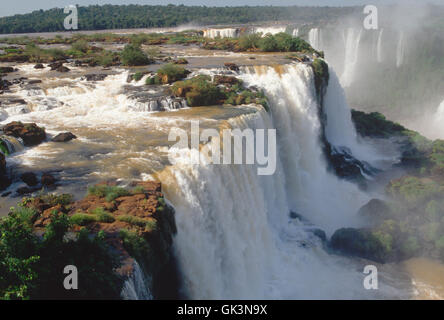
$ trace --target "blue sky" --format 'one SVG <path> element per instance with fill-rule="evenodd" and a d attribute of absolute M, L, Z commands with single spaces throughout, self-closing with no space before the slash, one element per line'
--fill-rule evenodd
<path fill-rule="evenodd" d="M 377 5 L 395 3 L 404 3 L 409 2 L 418 3 L 418 1 L 404 0 L 177 0 L 169 0 L 165 1 L 157 0 L 132 0 L 128 1 L 118 0 L 33 0 L 15 0 L 13 1 L 1 0 L 0 5 L 0 16 L 6 16 L 21 13 L 27 13 L 39 9 L 48 9 L 56 7 L 63 7 L 67 5 L 74 4 L 82 5 L 99 4 L 166 4 L 170 3 L 175 4 L 196 5 L 219 6 L 257 5 L 287 5 L 340 6 L 357 5 L 372 4 Z M 431 3 L 444 4 L 444 0 L 418 0 L 421 2 L 427 2 Z"/>

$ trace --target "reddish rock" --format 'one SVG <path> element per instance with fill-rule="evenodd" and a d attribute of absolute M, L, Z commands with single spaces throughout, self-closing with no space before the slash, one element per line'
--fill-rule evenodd
<path fill-rule="evenodd" d="M 225 84 L 232 85 L 237 84 L 240 82 L 236 77 L 230 76 L 216 75 L 214 78 L 214 82 L 217 84 Z"/>
<path fill-rule="evenodd" d="M 39 144 L 45 140 L 46 136 L 45 129 L 37 126 L 35 123 L 24 123 L 15 121 L 5 125 L 2 129 L 4 134 L 12 136 L 17 138 L 21 138 L 26 146 L 31 146 Z"/>
<path fill-rule="evenodd" d="M 230 70 L 235 71 L 239 71 L 239 67 L 234 63 L 232 63 L 226 62 L 228 63 L 224 63 L 224 66 Z"/>

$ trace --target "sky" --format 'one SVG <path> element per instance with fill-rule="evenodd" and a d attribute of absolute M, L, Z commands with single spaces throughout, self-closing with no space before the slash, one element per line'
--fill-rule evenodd
<path fill-rule="evenodd" d="M 69 5 L 76 4 L 81 6 L 95 4 L 103 5 L 104 4 L 157 4 L 175 4 L 196 5 L 219 6 L 259 5 L 271 5 L 280 6 L 295 5 L 318 6 L 339 6 L 362 5 L 371 4 L 376 5 L 396 3 L 416 2 L 412 0 L 165 0 L 132 0 L 128 1 L 118 0 L 32 0 L 14 0 L 14 1 L 0 0 L 0 17 L 16 14 L 28 13 L 40 9 L 49 9 L 57 7 L 61 8 Z M 444 0 L 420 0 L 420 2 L 426 2 L 444 5 Z"/>

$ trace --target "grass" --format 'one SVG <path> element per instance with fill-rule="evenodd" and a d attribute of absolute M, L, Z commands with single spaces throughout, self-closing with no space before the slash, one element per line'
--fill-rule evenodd
<path fill-rule="evenodd" d="M 115 186 L 101 185 L 95 185 L 97 186 L 92 186 L 88 188 L 88 195 L 93 195 L 101 198 L 105 197 L 106 201 L 110 202 L 121 196 L 126 196 L 130 195 L 130 192 L 124 188 Z"/>
<path fill-rule="evenodd" d="M 156 227 L 156 220 L 151 218 L 145 219 L 133 216 L 127 215 L 122 215 L 117 217 L 117 220 L 123 222 L 129 223 L 129 224 L 144 228 L 145 228 L 146 231 L 150 231 L 155 229 Z"/>

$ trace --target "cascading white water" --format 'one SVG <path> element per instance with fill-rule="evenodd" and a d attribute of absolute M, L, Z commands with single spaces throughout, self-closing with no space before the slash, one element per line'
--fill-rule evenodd
<path fill-rule="evenodd" d="M 404 63 L 405 51 L 405 45 L 404 32 L 401 31 L 400 34 L 397 46 L 396 53 L 396 65 L 398 68 Z"/>
<path fill-rule="evenodd" d="M 297 28 L 295 28 L 292 33 L 293 38 L 294 37 L 297 37 L 299 34 L 299 29 Z"/>
<path fill-rule="evenodd" d="M 280 26 L 282 27 L 258 27 L 254 29 L 254 33 L 262 33 L 263 36 L 267 35 L 265 34 L 270 34 L 274 35 L 278 33 L 284 32 L 286 31 L 286 27 L 284 26 Z"/>
<path fill-rule="evenodd" d="M 382 37 L 384 29 L 381 29 L 378 36 L 376 52 L 377 56 L 377 62 L 380 63 L 383 61 L 382 50 Z"/>
<path fill-rule="evenodd" d="M 309 32 L 308 39 L 309 43 L 313 48 L 317 50 L 321 50 L 320 30 L 319 28 L 318 28 L 311 28 Z"/>
<path fill-rule="evenodd" d="M 358 31 L 353 28 L 348 28 L 345 32 L 344 36 L 345 46 L 344 69 L 341 78 L 341 84 L 345 87 L 349 87 L 353 81 L 355 73 L 355 69 L 358 61 L 359 50 L 359 46 L 361 38 L 362 32 L 362 28 Z"/>
<path fill-rule="evenodd" d="M 224 38 L 228 37 L 229 38 L 233 38 L 238 36 L 238 29 L 234 28 L 225 28 L 221 29 L 208 29 L 204 30 L 204 37 L 211 38 L 213 39 L 219 37 Z"/>
<path fill-rule="evenodd" d="M 249 85 L 254 85 L 264 89 L 270 102 L 271 116 L 263 110 L 254 114 L 244 115 L 230 120 L 230 127 L 259 129 L 276 128 L 278 140 L 278 161 L 276 174 L 269 176 L 257 176 L 256 165 L 211 165 L 207 163 L 192 165 L 187 161 L 190 152 L 199 157 L 198 151 L 183 149 L 178 153 L 175 165 L 165 170 L 161 175 L 166 195 L 175 207 L 178 231 L 175 241 L 175 249 L 182 275 L 184 293 L 191 299 L 224 299 L 361 298 L 385 295 L 384 284 L 377 293 L 362 289 L 362 275 L 350 264 L 349 260 L 325 253 L 318 239 L 299 220 L 288 217 L 291 209 L 330 233 L 339 227 L 359 224 L 355 213 L 369 198 L 354 185 L 338 179 L 327 171 L 320 140 L 321 128 L 312 71 L 309 66 L 298 64 L 275 70 L 271 67 L 249 69 L 241 77 Z"/>
<path fill-rule="evenodd" d="M 325 130 L 326 137 L 330 144 L 339 150 L 343 147 L 348 148 L 356 159 L 370 163 L 373 167 L 378 167 L 382 161 L 389 161 L 393 163 L 397 161 L 397 156 L 383 156 L 376 151 L 373 147 L 367 144 L 360 143 L 358 137 L 355 127 L 352 121 L 351 111 L 347 103 L 345 93 L 333 68 L 329 67 L 329 81 L 324 99 L 324 113 L 326 117 Z"/>
<path fill-rule="evenodd" d="M 129 277 L 124 283 L 120 294 L 123 300 L 152 300 L 153 297 L 149 289 L 150 285 L 144 274 L 137 261 L 134 261 L 133 266 L 133 271 Z"/>

